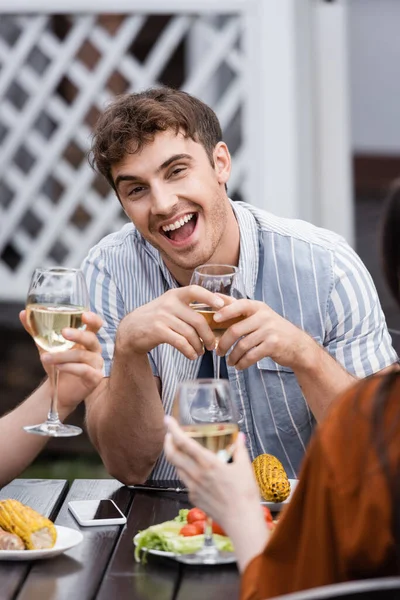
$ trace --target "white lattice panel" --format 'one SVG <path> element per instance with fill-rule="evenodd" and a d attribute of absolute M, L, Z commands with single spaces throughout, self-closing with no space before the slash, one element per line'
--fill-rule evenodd
<path fill-rule="evenodd" d="M 109 231 L 118 229 L 125 220 L 118 202 L 105 184 L 89 168 L 86 158 L 91 128 L 103 106 L 113 95 L 163 84 L 182 88 L 202 98 L 216 110 L 233 157 L 233 169 L 228 192 L 279 215 L 302 218 L 332 229 L 352 240 L 352 208 L 346 82 L 345 28 L 347 0 L 218 0 L 81 0 L 0 0 L 0 300 L 23 300 L 33 267 L 57 263 L 78 266 L 90 247 Z"/>
<path fill-rule="evenodd" d="M 169 15 L 154 23 L 154 17 L 142 13 L 119 16 L 85 14 L 61 16 L 45 15 L 1 15 L 0 25 L 0 300 L 23 300 L 32 270 L 37 266 L 49 264 L 79 265 L 89 248 L 108 232 L 118 229 L 125 220 L 118 201 L 105 183 L 93 173 L 86 160 L 92 124 L 108 100 L 117 93 L 141 90 L 155 85 L 172 83 L 208 101 L 212 90 L 212 104 L 219 116 L 233 155 L 234 168 L 229 192 L 245 196 L 241 107 L 243 102 L 243 67 L 242 44 L 243 17 L 239 14 L 209 17 L 193 14 Z M 203 44 L 200 60 L 188 60 L 188 48 L 195 37 Z"/>

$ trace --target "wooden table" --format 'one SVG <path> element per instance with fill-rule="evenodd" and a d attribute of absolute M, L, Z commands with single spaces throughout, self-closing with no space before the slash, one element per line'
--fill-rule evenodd
<path fill-rule="evenodd" d="M 239 576 L 235 565 L 204 567 L 187 566 L 176 562 L 172 559 L 149 556 L 146 565 L 135 563 L 133 537 L 139 530 L 174 517 L 180 509 L 188 506 L 187 496 L 181 493 L 151 492 L 139 492 L 131 490 L 113 479 L 95 480 L 75 480 L 70 490 L 65 480 L 17 480 L 0 490 L 0 499 L 16 498 L 54 520 L 56 524 L 78 529 L 85 535 L 82 543 L 58 557 L 32 562 L 0 562 L 0 600 L 71 600 L 115 600 L 219 600 L 223 599 L 236 600 L 239 596 Z M 126 526 L 80 527 L 68 510 L 68 501 L 72 500 L 112 498 L 127 517 Z"/>

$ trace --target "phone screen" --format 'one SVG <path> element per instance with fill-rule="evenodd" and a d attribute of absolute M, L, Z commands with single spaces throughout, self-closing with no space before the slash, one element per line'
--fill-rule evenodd
<path fill-rule="evenodd" d="M 74 509 L 79 513 L 79 517 L 83 520 L 87 521 L 92 520 L 99 520 L 120 518 L 123 516 L 114 503 L 108 499 L 102 499 L 104 500 L 85 501 L 77 502 Z"/>

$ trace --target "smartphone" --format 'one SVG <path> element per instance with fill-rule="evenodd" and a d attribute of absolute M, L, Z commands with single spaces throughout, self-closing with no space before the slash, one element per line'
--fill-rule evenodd
<path fill-rule="evenodd" d="M 100 500 L 92 500 L 72 501 L 68 503 L 68 507 L 74 517 L 80 525 L 85 526 L 119 525 L 126 523 L 126 517 L 125 516 L 111 499 L 102 499 Z"/>

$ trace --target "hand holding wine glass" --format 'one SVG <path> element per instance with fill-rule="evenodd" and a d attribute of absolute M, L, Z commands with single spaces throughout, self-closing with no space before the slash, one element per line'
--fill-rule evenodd
<path fill-rule="evenodd" d="M 239 270 L 236 266 L 215 264 L 207 264 L 197 267 L 194 271 L 190 283 L 201 286 L 213 292 L 236 298 L 241 298 L 245 297 L 244 287 Z M 220 358 L 216 353 L 219 341 L 222 336 L 229 327 L 242 320 L 244 316 L 240 316 L 218 323 L 214 319 L 216 309 L 205 304 L 197 303 L 192 303 L 191 307 L 205 318 L 208 324 L 213 331 L 216 339 L 216 345 L 213 352 L 214 370 L 214 378 L 220 379 Z"/>
<path fill-rule="evenodd" d="M 218 456 L 225 463 L 232 455 L 238 432 L 238 427 L 235 408 L 232 398 L 229 384 L 226 380 L 206 379 L 181 382 L 178 387 L 174 413 L 185 434 Z M 204 536 L 204 544 L 202 549 L 196 553 L 176 556 L 177 560 L 190 564 L 215 564 L 227 562 L 232 562 L 232 553 L 219 551 L 214 543 L 212 532 L 212 518 L 207 518 Z"/>
<path fill-rule="evenodd" d="M 83 311 L 88 310 L 89 300 L 85 281 L 82 272 L 76 269 L 69 269 L 58 267 L 46 269 L 36 269 L 33 274 L 28 293 L 26 311 L 28 324 L 37 345 L 47 352 L 54 353 L 63 352 L 73 347 L 75 342 L 64 338 L 62 331 L 65 327 L 81 329 L 85 328 L 82 318 Z M 59 418 L 57 406 L 58 380 L 58 368 L 51 365 L 50 376 L 52 392 L 49 412 L 46 422 L 24 428 L 27 432 L 45 436 L 64 437 L 79 435 L 83 431 L 79 427 L 63 424 Z"/>
<path fill-rule="evenodd" d="M 233 463 L 229 464 L 223 462 L 186 436 L 174 418 L 166 417 L 168 432 L 165 438 L 164 449 L 167 460 L 176 467 L 179 478 L 188 488 L 191 503 L 213 517 L 228 535 L 235 549 L 235 557 L 240 571 L 244 571 L 251 559 L 262 552 L 270 536 L 270 532 L 260 502 L 259 488 L 255 479 L 250 457 L 247 451 L 244 436 L 239 434 L 234 446 Z"/>

